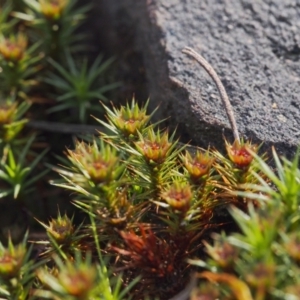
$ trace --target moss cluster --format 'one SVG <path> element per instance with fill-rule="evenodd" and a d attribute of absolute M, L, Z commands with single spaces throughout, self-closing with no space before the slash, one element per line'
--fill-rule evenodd
<path fill-rule="evenodd" d="M 6 299 L 101 299 L 110 300 L 133 299 L 171 299 L 175 300 L 224 299 L 252 300 L 273 299 L 299 299 L 299 257 L 300 241 L 299 230 L 300 172 L 298 168 L 298 154 L 292 163 L 273 152 L 277 173 L 267 165 L 265 155 L 258 156 L 259 147 L 249 142 L 237 139 L 232 143 L 225 141 L 226 154 L 210 149 L 206 150 L 181 144 L 169 130 L 150 120 L 155 112 L 148 112 L 148 100 L 143 106 L 134 99 L 125 106 L 108 106 L 104 94 L 118 85 L 107 82 L 102 76 L 113 60 L 103 62 L 100 56 L 92 63 L 75 52 L 82 48 L 77 30 L 89 6 L 80 7 L 72 0 L 26 0 L 8 2 L 1 7 L 0 22 L 0 152 L 0 205 L 6 208 L 0 222 L 0 296 Z M 89 111 L 105 113 L 105 118 L 93 118 L 101 130 L 94 136 L 77 136 L 71 146 L 53 162 L 53 152 L 45 134 L 31 130 L 27 125 L 37 120 L 86 123 Z M 41 218 L 33 208 L 43 201 L 42 195 L 51 193 L 72 202 L 79 219 L 58 208 L 58 214 Z M 11 224 L 7 220 L 11 212 L 26 221 L 20 224 L 17 217 Z M 44 233 L 35 232 L 38 225 Z"/>

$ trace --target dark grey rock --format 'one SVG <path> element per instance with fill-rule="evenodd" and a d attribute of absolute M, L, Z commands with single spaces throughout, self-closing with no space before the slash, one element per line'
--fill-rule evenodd
<path fill-rule="evenodd" d="M 181 52 L 184 46 L 192 47 L 209 61 L 219 75 L 228 93 L 234 109 L 240 133 L 246 138 L 256 142 L 264 141 L 265 148 L 274 145 L 280 153 L 290 156 L 294 153 L 300 137 L 300 0 L 270 0 L 263 1 L 241 0 L 114 0 L 104 1 L 94 0 L 102 10 L 101 30 L 108 44 L 118 52 L 133 51 L 142 55 L 149 93 L 153 107 L 160 103 L 161 108 L 157 117 L 170 117 L 169 125 L 179 124 L 180 133 L 185 140 L 192 139 L 192 143 L 202 146 L 223 144 L 223 134 L 232 139 L 229 123 L 214 83 L 204 70 L 193 60 Z M 124 45 L 124 39 L 126 35 L 130 37 Z"/>

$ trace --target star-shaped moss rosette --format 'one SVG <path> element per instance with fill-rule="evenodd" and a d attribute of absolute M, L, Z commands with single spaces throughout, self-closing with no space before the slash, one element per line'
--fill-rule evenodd
<path fill-rule="evenodd" d="M 115 125 L 116 128 L 126 137 L 132 135 L 138 136 L 138 131 L 141 132 L 145 127 L 149 121 L 151 117 L 150 115 L 147 115 L 147 109 L 149 101 L 147 101 L 145 105 L 140 108 L 133 98 L 131 103 L 131 107 L 127 102 L 127 106 L 123 106 L 119 109 L 113 108 L 113 110 L 109 110 L 106 106 L 105 108 L 107 115 L 108 120 Z"/>
<path fill-rule="evenodd" d="M 147 132 L 147 136 L 140 135 L 140 140 L 134 143 L 137 149 L 143 156 L 149 165 L 154 165 L 158 166 L 163 164 L 165 162 L 171 151 L 174 147 L 171 140 L 169 140 L 169 135 L 167 131 L 165 131 L 162 133 L 159 131 L 155 132 L 151 127 Z"/>
<path fill-rule="evenodd" d="M 91 255 L 87 254 L 85 259 L 83 258 L 81 253 L 77 251 L 73 257 L 73 259 L 68 259 L 64 261 L 58 256 L 54 257 L 55 262 L 59 269 L 55 277 L 52 272 L 44 268 L 40 268 L 37 272 L 37 276 L 43 285 L 45 290 L 39 290 L 37 294 L 46 295 L 48 290 L 52 297 L 50 298 L 69 299 L 79 300 L 88 299 L 95 292 L 98 282 L 97 266 L 92 264 Z"/>
<path fill-rule="evenodd" d="M 265 178 L 260 170 L 258 164 L 254 158 L 260 147 L 250 142 L 241 141 L 241 142 L 236 141 L 232 144 L 225 140 L 225 144 L 227 152 L 227 156 L 216 150 L 211 152 L 216 161 L 213 166 L 217 176 L 212 183 L 218 191 L 216 194 L 216 198 L 228 204 L 231 203 L 243 209 L 247 209 L 247 204 L 250 199 L 242 197 L 238 195 L 238 191 L 250 191 L 250 184 L 257 184 L 259 181 L 255 173 L 259 174 Z M 261 154 L 262 158 L 266 160 L 266 154 Z M 259 204 L 255 200 L 253 203 Z"/>
<path fill-rule="evenodd" d="M 18 245 L 14 247 L 11 241 L 9 241 L 9 245 L 8 248 L 4 248 L 4 247 L 1 243 L 0 248 L 0 279 L 5 280 L 3 281 L 16 277 L 18 277 L 21 271 L 21 269 L 25 260 L 25 258 L 27 250 L 25 245 L 23 244 Z"/>
<path fill-rule="evenodd" d="M 9 195 L 13 196 L 13 199 L 17 199 L 21 201 L 22 196 L 31 192 L 33 184 L 47 173 L 49 172 L 48 168 L 43 170 L 37 174 L 34 171 L 37 166 L 48 150 L 46 149 L 36 156 L 29 162 L 27 161 L 30 148 L 36 136 L 31 136 L 23 147 L 22 152 L 15 154 L 15 151 L 11 147 L 5 148 L 6 153 L 6 157 L 0 161 L 0 178 L 7 184 L 7 188 L 3 188 L 0 194 L 0 198 L 3 198 Z"/>
<path fill-rule="evenodd" d="M 114 105 L 112 109 L 102 104 L 106 113 L 107 122 L 96 118 L 96 120 L 104 126 L 110 131 L 109 135 L 109 139 L 114 140 L 117 144 L 119 143 L 126 142 L 133 146 L 133 142 L 139 140 L 139 133 L 143 134 L 144 132 L 148 130 L 149 126 L 156 126 L 154 125 L 150 125 L 149 122 L 156 111 L 157 107 L 151 114 L 147 114 L 149 99 L 145 104 L 141 106 L 137 103 L 135 99 L 133 98 L 130 104 L 128 102 L 125 107 L 124 105 L 117 109 Z"/>
<path fill-rule="evenodd" d="M 195 183 L 199 183 L 204 180 L 210 175 L 210 171 L 215 159 L 210 153 L 209 151 L 205 152 L 198 150 L 197 150 L 195 155 L 191 155 L 188 150 L 187 152 L 186 150 L 185 155 L 180 155 L 181 160 L 186 170 L 191 181 L 191 182 Z"/>
<path fill-rule="evenodd" d="M 57 104 L 47 110 L 48 113 L 52 113 L 60 111 L 73 109 L 76 113 L 76 120 L 82 123 L 86 123 L 91 112 L 103 111 L 102 110 L 98 103 L 99 99 L 107 102 L 106 93 L 120 86 L 120 83 L 108 83 L 103 80 L 105 72 L 112 64 L 114 60 L 113 58 L 103 61 L 103 55 L 100 55 L 95 59 L 89 68 L 87 56 L 81 60 L 75 60 L 70 52 L 66 50 L 64 59 L 68 65 L 66 67 L 53 59 L 49 58 L 48 62 L 53 66 L 54 70 L 49 72 L 47 77 L 43 80 L 54 89 L 55 93 L 50 96 L 56 99 Z"/>
<path fill-rule="evenodd" d="M 62 257 L 70 257 L 73 255 L 74 251 L 80 249 L 82 241 L 86 235 L 83 232 L 83 228 L 82 224 L 75 226 L 73 221 L 73 217 L 69 218 L 66 214 L 62 216 L 59 212 L 57 217 L 50 220 L 48 224 L 37 220 L 43 227 L 46 231 L 49 240 L 41 241 L 37 241 L 33 243 L 45 246 L 44 252 L 40 254 L 44 258 L 48 258 L 55 253 L 60 255 Z"/>
<path fill-rule="evenodd" d="M 155 130 L 150 126 L 143 134 L 139 133 L 139 140 L 135 142 L 133 147 L 124 147 L 124 150 L 130 153 L 131 157 L 128 163 L 128 167 L 138 176 L 137 181 L 140 186 L 145 187 L 152 193 L 154 198 L 158 196 L 165 184 L 170 183 L 174 174 L 175 174 L 179 167 L 178 160 L 178 156 L 185 146 L 181 147 L 178 147 L 178 140 L 175 140 L 175 131 L 170 136 L 167 130 L 161 132 L 159 129 Z M 150 193 L 149 196 L 151 198 Z"/>
<path fill-rule="evenodd" d="M 201 188 L 201 193 L 196 186 L 190 183 L 182 176 L 174 176 L 169 184 L 165 184 L 161 191 L 157 199 L 160 199 L 151 201 L 158 206 L 158 218 L 165 224 L 166 228 L 165 230 L 175 237 L 185 236 L 187 243 L 191 242 L 197 245 L 194 247 L 195 251 L 200 242 L 199 239 L 205 231 L 207 227 L 211 225 L 215 208 L 221 204 L 213 199 L 213 194 L 210 194 L 210 189 Z"/>
<path fill-rule="evenodd" d="M 48 226 L 45 227 L 47 231 L 47 232 L 58 244 L 62 244 L 67 242 L 71 239 L 74 234 L 75 229 L 74 228 L 73 224 L 73 220 L 67 217 L 66 215 L 62 216 L 59 214 L 57 218 L 50 221 Z"/>
<path fill-rule="evenodd" d="M 31 247 L 27 248 L 27 243 L 28 231 L 24 237 L 23 241 L 20 244 L 14 245 L 10 237 L 6 246 L 0 243 L 0 296 L 6 299 L 26 299 L 28 298 L 33 285 L 34 277 L 34 271 L 38 267 L 39 263 L 35 264 L 30 260 L 31 254 Z"/>
<path fill-rule="evenodd" d="M 124 186 L 127 180 L 124 176 L 125 164 L 121 163 L 117 150 L 102 140 L 100 140 L 99 144 L 95 141 L 91 144 L 87 144 L 83 142 L 76 142 L 75 149 L 67 151 L 68 159 L 63 161 L 65 166 L 57 170 L 64 179 L 56 181 L 52 184 L 77 192 L 76 204 L 86 209 L 86 207 L 94 206 L 94 208 L 107 208 L 108 210 L 113 209 L 116 204 L 118 197 L 116 198 L 117 188 Z"/>
<path fill-rule="evenodd" d="M 6 100 L 0 100 L 0 139 L 6 144 L 12 142 L 17 136 L 24 127 L 28 120 L 24 118 L 22 118 L 25 113 L 30 107 L 30 102 L 24 101 L 20 104 L 10 99 Z"/>
<path fill-rule="evenodd" d="M 61 15 L 62 15 L 69 4 L 69 1 L 67 0 L 39 0 L 38 2 L 40 6 L 40 11 L 42 15 L 46 18 L 50 20 L 56 20 L 60 19 Z"/>
<path fill-rule="evenodd" d="M 121 165 L 120 160 L 116 149 L 105 143 L 101 139 L 100 145 L 95 141 L 91 144 L 87 144 L 84 142 L 76 142 L 75 150 L 68 150 L 68 157 L 70 161 L 77 171 L 79 177 L 83 177 L 92 182 L 96 185 L 101 184 L 108 184 L 120 178 L 121 175 L 124 170 L 124 165 Z M 83 181 L 84 179 L 77 178 L 79 181 Z M 81 172 L 81 176 L 79 175 Z"/>
<path fill-rule="evenodd" d="M 9 36 L 4 36 L 0 34 L 0 66 L 2 70 L 0 74 L 1 84 L 1 90 L 5 95 L 9 95 L 15 98 L 20 97 L 26 98 L 26 94 L 32 86 L 37 84 L 37 80 L 33 78 L 33 74 L 37 73 L 40 69 L 38 63 L 43 56 L 35 53 L 41 42 L 38 42 L 28 47 L 28 37 L 22 32 L 14 34 L 10 34 Z"/>
<path fill-rule="evenodd" d="M 244 142 L 243 140 L 240 142 L 236 140 L 235 140 L 233 144 L 228 143 L 225 139 L 226 150 L 227 148 L 227 153 L 230 159 L 236 167 L 243 170 L 247 170 L 250 166 L 251 162 L 253 161 L 253 157 L 252 152 L 256 153 L 258 146 L 254 145 L 249 142 Z"/>
<path fill-rule="evenodd" d="M 35 40 L 42 40 L 40 50 L 48 57 L 58 60 L 64 59 L 64 54 L 71 49 L 73 53 L 83 49 L 84 40 L 87 36 L 82 33 L 76 31 L 85 18 L 86 12 L 91 9 L 91 5 L 84 3 L 84 5 L 77 5 L 77 0 L 24 0 L 23 3 L 25 6 L 24 12 L 14 12 L 13 16 L 25 22 L 27 26 L 31 28 L 31 32 Z"/>
<path fill-rule="evenodd" d="M 15 102 L 9 101 L 3 102 L 0 102 L 0 123 L 1 125 L 8 124 L 12 123 L 14 121 L 17 110 L 17 103 Z"/>
<path fill-rule="evenodd" d="M 193 196 L 193 194 L 192 189 L 190 185 L 184 182 L 176 181 L 175 181 L 169 186 L 164 188 L 160 195 L 163 200 L 165 200 L 168 205 L 175 211 L 181 212 L 181 213 L 185 214 L 188 209 L 190 208 Z"/>
<path fill-rule="evenodd" d="M 28 39 L 26 35 L 22 33 L 19 33 L 15 35 L 10 35 L 9 37 L 5 38 L 4 36 L 0 36 L 0 54 L 5 61 L 15 63 L 21 60 L 25 55 L 27 48 L 28 43 Z"/>

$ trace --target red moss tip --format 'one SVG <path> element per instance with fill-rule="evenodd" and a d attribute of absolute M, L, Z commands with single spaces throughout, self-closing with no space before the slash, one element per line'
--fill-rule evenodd
<path fill-rule="evenodd" d="M 189 209 L 190 205 L 193 195 L 191 188 L 189 184 L 177 182 L 175 181 L 171 186 L 167 188 L 161 193 L 161 197 L 175 210 L 183 212 L 187 211 Z"/>
<path fill-rule="evenodd" d="M 11 62 L 17 62 L 21 60 L 24 57 L 28 42 L 27 35 L 26 37 L 23 33 L 19 33 L 15 35 L 12 35 L 8 38 L 2 38 L 0 41 L 0 54 L 6 61 Z"/>
<path fill-rule="evenodd" d="M 253 145 L 249 142 L 245 142 L 247 143 L 241 142 L 241 143 L 236 140 L 232 145 L 227 142 L 226 143 L 226 147 L 228 155 L 230 159 L 238 168 L 243 169 L 247 169 L 250 165 L 253 159 L 253 154 L 252 156 L 251 152 L 256 152 L 257 150 L 257 145 Z"/>
<path fill-rule="evenodd" d="M 155 133 L 153 130 L 149 130 L 148 135 L 148 136 L 135 143 L 136 146 L 138 150 L 145 158 L 149 163 L 153 162 L 157 164 L 161 164 L 166 160 L 168 153 L 169 149 L 171 148 L 172 144 L 168 139 L 168 132 L 164 132 L 162 135 L 160 132 Z"/>
<path fill-rule="evenodd" d="M 197 151 L 196 155 L 193 158 L 189 152 L 188 152 L 183 156 L 181 157 L 182 161 L 190 176 L 192 180 L 197 180 L 201 178 L 205 175 L 208 174 L 215 159 L 210 156 L 208 152 L 204 153 Z"/>

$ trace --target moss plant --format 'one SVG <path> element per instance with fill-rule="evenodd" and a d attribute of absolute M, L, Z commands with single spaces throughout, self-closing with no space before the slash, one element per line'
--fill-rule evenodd
<path fill-rule="evenodd" d="M 76 64 L 70 53 L 66 57 L 68 68 L 64 69 L 59 63 L 49 58 L 49 63 L 54 67 L 56 72 L 50 72 L 44 81 L 56 89 L 57 95 L 57 105 L 49 109 L 48 113 L 69 109 L 74 109 L 77 115 L 75 118 L 76 122 L 78 120 L 82 123 L 86 123 L 88 115 L 88 112 L 99 110 L 99 105 L 95 105 L 95 100 L 101 99 L 106 100 L 108 99 L 104 96 L 105 92 L 112 90 L 119 86 L 119 83 L 99 85 L 103 79 L 103 73 L 109 68 L 113 61 L 113 58 L 102 63 L 102 55 L 97 57 L 93 63 L 88 69 L 88 62 L 85 57 L 79 68 Z"/>
<path fill-rule="evenodd" d="M 225 296 L 249 295 L 255 299 L 263 299 L 264 295 L 291 295 L 297 285 L 296 267 L 298 238 L 294 231 L 297 227 L 298 175 L 298 161 L 281 163 L 278 157 L 274 154 L 279 176 L 275 175 L 262 159 L 255 154 L 257 147 L 250 144 L 227 143 L 228 158 L 216 151 L 199 149 L 194 155 L 183 147 L 165 130 L 160 130 L 157 124 L 151 124 L 151 117 L 134 101 L 125 108 L 114 108 L 113 112 L 106 107 L 109 123 L 100 122 L 112 131 L 94 139 L 94 143 L 76 142 L 75 149 L 66 151 L 67 158 L 65 167 L 56 168 L 62 177 L 62 181 L 54 181 L 55 185 L 72 191 L 75 205 L 85 212 L 91 221 L 75 229 L 71 219 L 60 215 L 48 224 L 42 223 L 48 234 L 49 240 L 42 243 L 45 247 L 43 267 L 37 271 L 36 287 L 30 289 L 34 296 L 50 298 L 60 297 L 75 299 L 98 297 L 108 292 L 108 299 L 119 299 L 111 289 L 101 290 L 103 282 L 103 272 L 123 273 L 123 285 L 120 278 L 113 284 L 119 293 L 122 286 L 135 300 L 147 297 L 164 299 L 180 292 L 190 279 L 193 264 L 207 267 L 211 271 L 204 271 L 198 276 L 218 283 L 213 293 Z M 243 232 L 232 236 L 214 235 L 215 242 L 213 246 L 203 240 L 207 235 L 207 230 L 218 225 L 218 208 L 230 205 L 233 217 Z M 276 273 L 276 263 L 279 259 L 279 266 L 284 260 L 296 273 L 286 282 L 293 283 L 285 286 L 285 278 L 280 279 L 281 270 Z M 207 293 L 214 285 L 208 285 L 206 289 L 202 286 L 191 291 L 191 298 Z M 205 261 L 192 260 L 199 255 L 203 256 L 202 245 L 213 259 Z M 81 280 L 76 290 L 66 285 L 70 280 Z M 269 187 L 268 180 L 276 185 L 277 191 Z M 112 275 L 105 275 L 108 282 L 114 282 Z M 140 128 L 136 131 L 132 129 L 135 123 Z M 124 124 L 130 124 L 130 134 Z M 3 287 L 6 295 L 12 292 Z M 265 212 L 275 211 L 272 216 Z M 88 267 L 92 272 L 85 273 Z M 133 288 L 130 293 L 127 285 Z M 85 251 L 90 254 L 85 258 Z M 245 260 L 248 267 L 243 267 Z M 264 277 L 257 279 L 261 273 Z"/>
<path fill-rule="evenodd" d="M 28 248 L 26 243 L 27 235 L 25 235 L 24 239 L 20 245 L 14 246 L 11 240 L 9 239 L 7 247 L 1 244 L 0 245 L 0 294 L 7 299 L 30 299 L 32 291 L 35 274 L 35 270 L 39 267 L 40 263 L 35 263 L 30 259 L 31 249 L 32 247 Z"/>
<path fill-rule="evenodd" d="M 11 300 L 54 299 L 86 300 L 159 299 L 185 300 L 216 299 L 258 300 L 269 299 L 299 299 L 299 194 L 300 174 L 297 155 L 292 162 L 273 154 L 276 165 L 276 173 L 268 166 L 264 155 L 259 156 L 259 147 L 240 138 L 226 91 L 212 67 L 199 55 L 187 47 L 183 51 L 197 60 L 215 81 L 226 109 L 233 130 L 234 142 L 225 141 L 226 155 L 214 149 L 200 149 L 190 152 L 188 145 L 182 145 L 175 137 L 175 133 L 151 121 L 154 111 L 148 112 L 149 99 L 143 106 L 134 99 L 121 107 L 94 103 L 99 98 L 106 100 L 104 93 L 117 86 L 109 83 L 102 77 L 104 71 L 111 66 L 112 59 L 102 62 L 102 55 L 91 64 L 78 51 L 86 47 L 78 30 L 90 6 L 80 6 L 73 0 L 25 0 L 7 2 L 0 10 L 0 88 L 0 206 L 5 208 L 0 214 L 0 297 Z M 106 112 L 106 119 L 93 117 L 104 129 L 92 138 L 74 138 L 74 147 L 69 144 L 63 155 L 47 150 L 51 142 L 45 134 L 29 129 L 30 122 L 47 119 L 49 111 L 65 121 L 72 115 L 83 124 L 87 122 L 87 110 Z M 48 214 L 43 219 L 31 208 L 44 201 L 45 194 L 53 200 L 65 197 L 65 202 L 71 199 L 74 209 L 71 214 L 58 208 L 56 216 Z M 9 214 L 26 216 L 26 222 L 19 225 L 17 218 L 9 225 Z M 233 222 L 239 229 L 235 232 L 224 231 L 223 224 Z M 53 156 L 59 157 L 60 164 L 53 166 Z M 43 232 L 33 230 L 33 221 Z M 52 185 L 44 184 L 49 179 Z M 9 212 L 6 207 L 14 207 Z"/>
<path fill-rule="evenodd" d="M 78 6 L 75 0 L 24 0 L 25 7 L 23 12 L 14 12 L 13 15 L 26 23 L 24 24 L 32 29 L 31 34 L 35 40 L 43 38 L 42 50 L 47 56 L 57 60 L 61 60 L 66 50 L 72 49 L 74 51 L 82 49 L 82 41 L 85 37 L 83 35 L 77 32 L 78 27 L 81 25 L 85 17 L 85 13 L 91 8 L 90 5 Z"/>
<path fill-rule="evenodd" d="M 240 233 L 228 234 L 213 234 L 214 244 L 204 243 L 209 258 L 205 261 L 195 260 L 189 262 L 207 269 L 198 275 L 201 280 L 206 279 L 211 282 L 221 299 L 231 297 L 244 300 L 277 299 L 298 299 L 299 295 L 299 236 L 298 232 L 299 218 L 299 186 L 300 172 L 298 167 L 299 157 L 299 151 L 293 161 L 280 160 L 274 150 L 273 152 L 274 160 L 276 164 L 277 174 L 260 158 L 255 155 L 260 169 L 268 179 L 275 185 L 275 189 L 270 186 L 267 181 L 257 174 L 260 184 L 244 186 L 255 190 L 253 193 L 243 192 L 239 194 L 259 201 L 263 204 L 257 209 L 249 202 L 247 214 L 235 207 L 231 207 L 230 211 L 240 229 Z M 195 292 L 200 296 L 206 293 L 195 288 Z"/>
<path fill-rule="evenodd" d="M 65 168 L 57 169 L 63 179 L 53 184 L 75 192 L 74 202 L 76 206 L 95 218 L 95 223 L 103 251 L 111 254 L 110 263 L 113 269 L 124 271 L 125 281 L 129 282 L 138 276 L 143 276 L 137 285 L 134 298 L 139 299 L 147 296 L 165 298 L 179 291 L 189 279 L 191 269 L 186 260 L 201 252 L 203 238 L 207 229 L 216 226 L 218 209 L 231 203 L 238 204 L 246 210 L 246 196 L 241 196 L 235 192 L 242 190 L 241 183 L 260 183 L 253 173 L 256 165 L 252 159 L 255 147 L 248 143 L 240 145 L 227 143 L 229 158 L 216 151 L 204 151 L 199 149 L 194 156 L 186 150 L 184 146 L 178 146 L 178 142 L 165 130 L 160 130 L 157 124 L 151 124 L 150 116 L 133 100 L 131 104 L 119 109 L 114 107 L 112 111 L 105 107 L 109 123 L 101 122 L 112 133 L 105 133 L 90 144 L 77 142 L 75 149 L 67 151 L 68 163 Z M 114 256 L 119 258 L 114 262 Z M 93 249 L 93 241 L 90 245 Z"/>
<path fill-rule="evenodd" d="M 87 45 L 78 29 L 82 25 L 90 5 L 81 6 L 73 0 L 61 1 L 16 1 L 8 0 L 0 3 L 0 70 L 0 145 L 1 167 L 1 194 L 0 206 L 12 205 L 14 199 L 23 199 L 15 203 L 23 202 L 22 213 L 28 216 L 32 214 L 36 217 L 48 215 L 49 206 L 53 206 L 55 210 L 59 192 L 53 189 L 48 193 L 45 189 L 49 169 L 45 167 L 45 163 L 54 160 L 53 156 L 57 154 L 52 150 L 50 155 L 45 155 L 47 148 L 56 147 L 57 143 L 37 126 L 39 131 L 30 129 L 33 122 L 46 121 L 49 117 L 49 106 L 58 108 L 59 101 L 67 95 L 67 106 L 61 114 L 51 115 L 51 120 L 58 117 L 64 120 L 68 119 L 74 112 L 78 112 L 78 116 L 72 119 L 85 121 L 87 115 L 86 110 L 91 107 L 91 101 L 98 97 L 105 98 L 105 91 L 112 89 L 115 85 L 108 86 L 102 72 L 111 66 L 112 58 L 102 63 L 100 54 L 92 65 L 86 58 L 81 69 L 75 69 L 78 64 L 86 54 L 78 53 L 79 48 L 86 49 Z M 0 227 L 7 227 L 6 221 L 0 221 Z M 9 219 L 4 211 L 5 218 L 0 214 L 0 220 Z M 64 65 L 65 61 L 69 61 L 69 69 Z M 60 66 L 61 74 L 54 66 Z M 71 78 L 75 79 L 71 83 L 67 80 Z M 63 75 L 67 75 L 63 83 Z M 51 81 L 51 86 L 47 80 Z"/>
<path fill-rule="evenodd" d="M 34 44 L 28 48 L 28 39 L 26 35 L 20 32 L 17 34 L 10 34 L 8 37 L 0 36 L 0 66 L 2 70 L 0 74 L 1 82 L 1 91 L 7 95 L 15 98 L 19 96 L 23 96 L 22 92 L 28 92 L 29 88 L 37 83 L 32 77 L 33 73 L 37 73 L 40 67 L 36 64 L 41 60 L 41 55 L 36 55 L 36 51 L 39 43 Z"/>

